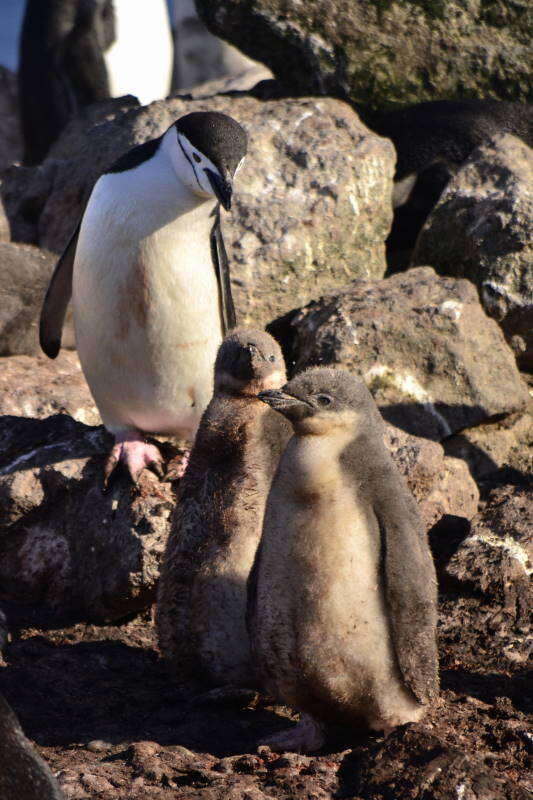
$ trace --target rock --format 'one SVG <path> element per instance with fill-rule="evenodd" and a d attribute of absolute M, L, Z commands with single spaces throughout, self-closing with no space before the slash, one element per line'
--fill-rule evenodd
<path fill-rule="evenodd" d="M 17 82 L 16 75 L 4 66 L 0 65 L 0 171 L 21 158 L 22 154 L 22 140 L 19 119 Z"/>
<path fill-rule="evenodd" d="M 501 481 L 502 474 L 506 476 L 507 482 L 518 483 L 526 482 L 533 472 L 533 418 L 529 411 L 465 430 L 448 438 L 443 444 L 446 454 L 462 460 L 467 463 L 471 474 L 479 484 L 485 485 Z"/>
<path fill-rule="evenodd" d="M 484 314 L 474 286 L 465 280 L 437 276 L 431 268 L 415 268 L 380 281 L 355 281 L 340 293 L 323 297 L 271 326 L 270 331 L 284 339 L 289 363 L 294 362 L 296 371 L 312 365 L 337 365 L 350 369 L 365 380 L 387 421 L 411 433 L 439 441 L 458 431 L 487 421 L 497 415 L 505 415 L 524 409 L 529 399 L 528 389 L 517 370 L 513 355 L 496 323 Z"/>
<path fill-rule="evenodd" d="M 418 503 L 420 512 L 427 531 L 444 516 L 456 517 L 469 520 L 476 514 L 478 507 L 479 493 L 475 482 L 469 473 L 467 465 L 458 458 L 445 457 L 442 446 L 438 443 L 414 436 L 390 425 L 386 425 L 385 442 L 390 451 L 396 465 L 406 480 L 409 488 Z"/>
<path fill-rule="evenodd" d="M 89 425 L 99 425 L 101 420 L 86 382 L 76 353 L 62 350 L 57 358 L 53 361 L 45 356 L 14 356 L 2 359 L 0 373 L 0 415 L 8 415 L 24 417 L 44 418 L 59 413 L 68 414 L 77 421 Z"/>
<path fill-rule="evenodd" d="M 503 99 L 529 99 L 530 91 L 528 6 L 525 2 L 513 5 L 461 3 L 456 0 L 422 3 L 417 0 L 389 0 L 385 3 L 362 0 L 356 3 L 345 0 L 311 0 L 289 3 L 279 0 L 197 0 L 198 13 L 211 31 L 238 47 L 249 56 L 267 64 L 292 92 L 334 94 L 377 107 L 457 96 L 491 96 Z"/>
<path fill-rule="evenodd" d="M 9 221 L 6 213 L 3 201 L 0 196 L 0 243 L 5 242 L 9 242 L 11 238 L 11 233 Z"/>
<path fill-rule="evenodd" d="M 431 264 L 439 273 L 468 278 L 476 284 L 485 310 L 500 323 L 522 366 L 529 369 L 533 367 L 533 150 L 520 140 L 509 135 L 496 137 L 474 151 L 466 163 L 450 181 L 421 231 L 412 259 L 413 264 Z"/>
<path fill-rule="evenodd" d="M 483 598 L 483 606 L 490 606 L 491 612 L 485 620 L 496 637 L 495 646 L 503 649 L 511 660 L 526 661 L 531 650 L 530 627 L 531 602 L 532 598 L 531 577 L 533 570 L 533 500 L 530 488 L 505 486 L 492 491 L 485 508 L 473 519 L 470 535 L 465 538 L 450 560 L 447 569 L 448 574 L 460 581 L 471 585 Z"/>
<path fill-rule="evenodd" d="M 127 111 L 109 111 L 113 119 L 94 125 L 83 134 L 69 126 L 40 169 L 11 169 L 4 179 L 4 195 L 13 231 L 59 253 L 68 240 L 94 181 L 113 160 L 135 145 L 161 134 L 175 119 L 190 111 L 210 109 L 230 113 L 249 131 L 249 154 L 237 180 L 232 213 L 223 215 L 222 223 L 230 261 L 235 299 L 241 322 L 258 325 L 354 277 L 380 278 L 385 272 L 385 239 L 390 226 L 392 180 L 394 153 L 391 143 L 370 132 L 346 104 L 329 98 L 262 101 L 246 96 L 217 96 L 198 100 L 175 98 Z"/>
<path fill-rule="evenodd" d="M 214 36 L 207 30 L 199 18 L 195 6 L 194 0 L 181 0 L 173 5 L 173 20 L 175 64 L 172 91 L 177 92 L 217 79 L 231 78 L 255 66 L 254 62 L 230 45 Z"/>
<path fill-rule="evenodd" d="M 39 352 L 38 333 L 38 318 L 44 296 L 56 259 L 54 255 L 28 245 L 0 241 L 0 355 L 33 354 Z"/>
<path fill-rule="evenodd" d="M 138 489 L 133 490 L 126 477 L 117 477 L 112 490 L 102 494 L 102 468 L 112 440 L 104 429 L 85 426 L 64 415 L 57 415 L 44 420 L 2 417 L 0 421 L 0 580 L 5 601 L 33 606 L 57 619 L 73 616 L 98 621 L 117 619 L 146 607 L 152 601 L 158 576 L 158 565 L 163 552 L 168 531 L 170 513 L 175 503 L 172 485 L 144 472 Z"/>
<path fill-rule="evenodd" d="M 216 95 L 240 92 L 249 92 L 260 83 L 263 81 L 270 81 L 272 78 L 272 73 L 268 68 L 262 65 L 254 65 L 239 73 L 218 78 L 193 86 L 185 91 L 181 92 L 182 95 L 187 94 L 192 99 L 199 99 L 212 97 Z"/>
<path fill-rule="evenodd" d="M 169 518 L 176 501 L 171 483 L 159 482 L 152 474 L 143 473 L 139 489 L 134 491 L 126 478 L 117 478 L 112 490 L 105 494 L 101 491 L 103 462 L 112 441 L 102 427 L 88 427 L 63 414 L 40 420 L 6 416 L 0 419 L 0 582 L 6 603 L 29 605 L 56 620 L 73 617 L 98 621 L 115 620 L 142 609 L 152 602 L 169 528 Z M 388 426 L 386 440 L 396 462 L 419 504 L 427 529 L 447 513 L 469 519 L 477 510 L 477 489 L 464 464 L 456 459 L 445 457 L 440 445 L 416 438 Z M 164 453 L 167 457 L 174 452 L 168 442 Z"/>

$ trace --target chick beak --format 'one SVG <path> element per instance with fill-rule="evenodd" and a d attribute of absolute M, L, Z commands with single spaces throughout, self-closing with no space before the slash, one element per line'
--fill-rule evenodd
<path fill-rule="evenodd" d="M 231 210 L 232 188 L 232 184 L 231 179 L 228 174 L 223 177 L 211 170 L 206 168 L 204 171 L 218 200 L 227 211 Z"/>
<path fill-rule="evenodd" d="M 266 390 L 258 393 L 258 398 L 269 405 L 275 410 L 282 414 L 288 419 L 293 422 L 300 421 L 313 413 L 313 409 L 311 405 L 305 401 L 293 396 L 278 390 Z"/>

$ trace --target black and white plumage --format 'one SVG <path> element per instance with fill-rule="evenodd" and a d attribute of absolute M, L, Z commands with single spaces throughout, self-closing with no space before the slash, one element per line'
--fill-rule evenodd
<path fill-rule="evenodd" d="M 159 463 L 158 449 L 144 442 L 143 433 L 167 433 L 191 440 L 211 395 L 212 370 L 220 340 L 235 321 L 227 260 L 220 228 L 219 203 L 230 209 L 233 179 L 246 153 L 247 136 L 236 120 L 217 112 L 195 112 L 179 119 L 161 138 L 138 146 L 118 160 L 95 184 L 78 228 L 58 263 L 45 299 L 41 316 L 40 339 L 43 351 L 53 359 L 59 351 L 63 318 L 72 292 L 77 347 L 82 367 L 105 426 L 117 440 L 109 467 L 118 459 L 124 460 L 134 478 L 145 465 Z"/>
<path fill-rule="evenodd" d="M 71 117 L 88 105 L 121 95 L 133 94 L 144 104 L 165 97 L 169 91 L 173 57 L 170 24 L 165 0 L 42 0 L 27 0 L 20 42 L 19 92 L 25 164 L 40 163 Z"/>
<path fill-rule="evenodd" d="M 252 652 L 262 682 L 274 696 L 308 715 L 296 729 L 266 742 L 276 749 L 315 749 L 323 742 L 321 724 L 336 723 L 382 730 L 419 719 L 438 690 L 438 663 L 436 641 L 436 577 L 429 546 L 416 505 L 384 445 L 382 419 L 366 386 L 347 372 L 315 367 L 295 377 L 280 391 L 263 392 L 260 397 L 293 423 L 294 433 L 283 454 L 267 501 L 262 538 L 250 579 L 248 621 Z"/>

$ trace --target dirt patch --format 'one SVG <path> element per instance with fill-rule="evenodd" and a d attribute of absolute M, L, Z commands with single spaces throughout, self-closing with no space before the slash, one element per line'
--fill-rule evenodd
<path fill-rule="evenodd" d="M 312 756 L 257 754 L 257 739 L 287 727 L 295 718 L 287 708 L 271 705 L 250 691 L 224 699 L 197 686 L 175 686 L 169 680 L 156 652 L 153 627 L 148 614 L 120 626 L 101 627 L 81 624 L 56 631 L 22 627 L 5 650 L 5 663 L 0 672 L 0 689 L 20 717 L 23 728 L 56 773 L 66 798 L 139 799 L 233 800 L 349 798 L 375 800 L 527 800 L 533 787 L 528 778 L 528 751 L 532 750 L 526 715 L 531 709 L 525 665 L 504 657 L 485 621 L 490 611 L 483 598 L 469 595 L 467 589 L 444 584 L 441 598 L 440 647 L 443 691 L 436 706 L 421 723 L 395 730 L 388 738 L 343 732 L 320 753 Z"/>

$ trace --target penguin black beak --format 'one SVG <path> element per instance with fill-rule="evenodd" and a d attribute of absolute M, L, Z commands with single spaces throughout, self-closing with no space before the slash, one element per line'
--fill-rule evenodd
<path fill-rule="evenodd" d="M 209 169 L 205 169 L 204 171 L 218 200 L 227 211 L 231 210 L 232 188 L 231 180 L 227 177 L 223 177 Z"/>
<path fill-rule="evenodd" d="M 278 390 L 266 390 L 261 392 L 257 395 L 259 399 L 271 406 L 275 410 L 282 414 L 288 419 L 293 422 L 301 421 L 312 414 L 314 410 L 312 406 L 305 401 Z"/>

